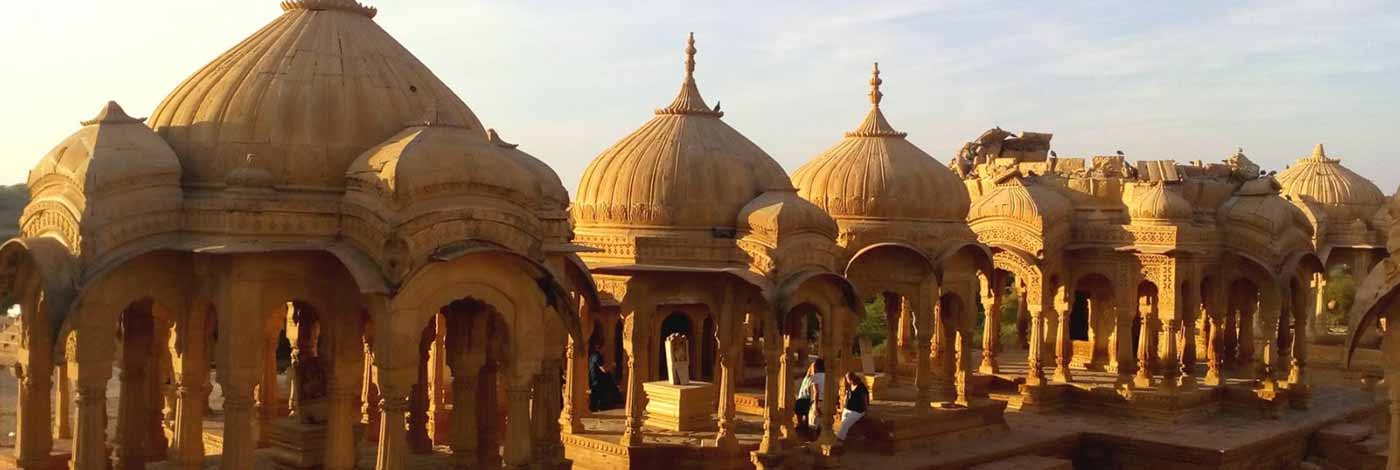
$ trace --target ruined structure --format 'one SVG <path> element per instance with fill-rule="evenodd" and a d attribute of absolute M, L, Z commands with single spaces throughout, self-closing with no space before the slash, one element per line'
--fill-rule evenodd
<path fill-rule="evenodd" d="M 1183 469 L 1271 469 L 1298 466 L 1311 432 L 1369 411 L 1319 399 L 1309 379 L 1309 338 L 1316 336 L 1326 266 L 1377 267 L 1361 304 L 1370 319 L 1387 314 L 1399 270 L 1378 249 L 1396 219 L 1374 186 L 1318 150 L 1275 177 L 1238 152 L 1218 163 L 1056 156 L 1048 133 L 985 132 L 942 164 L 888 122 L 878 64 L 869 81 L 870 110 L 858 125 L 791 175 L 700 96 L 694 36 L 686 42 L 680 93 L 643 125 L 594 157 L 572 198 L 550 166 L 503 138 L 374 21 L 377 10 L 351 0 L 287 0 L 280 17 L 190 76 L 144 120 L 109 102 L 33 167 L 19 235 L 0 246 L 0 307 L 17 306 L 18 440 L 0 463 L 26 469 L 204 468 L 209 459 L 228 469 L 475 468 L 545 469 L 680 468 L 1123 468 L 1134 462 Z M 846 442 L 838 442 L 845 373 L 860 368 L 873 399 Z M 617 410 L 591 406 L 588 376 L 600 371 L 619 376 L 625 401 Z M 799 379 L 819 359 L 826 367 L 808 429 L 798 425 Z M 869 303 L 879 300 L 886 325 L 883 352 L 857 330 Z M 1172 442 L 1182 429 L 1232 432 L 1217 442 Z M 1016 332 L 1000 331 L 1013 293 Z M 1146 434 L 1112 417 L 1174 430 Z M 109 383 L 118 386 L 117 403 L 107 404 Z"/>

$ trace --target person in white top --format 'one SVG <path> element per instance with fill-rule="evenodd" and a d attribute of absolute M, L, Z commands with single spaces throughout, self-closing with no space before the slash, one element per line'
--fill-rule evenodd
<path fill-rule="evenodd" d="M 820 429 L 820 422 L 818 418 L 819 403 L 824 397 L 823 393 L 825 377 L 824 363 L 822 359 L 818 358 L 811 363 L 797 390 L 797 399 L 795 403 L 794 410 L 798 418 L 798 428 L 801 430 Z"/>

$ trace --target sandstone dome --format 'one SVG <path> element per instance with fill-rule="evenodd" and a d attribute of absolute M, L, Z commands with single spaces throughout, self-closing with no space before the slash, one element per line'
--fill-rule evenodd
<path fill-rule="evenodd" d="M 32 193 L 37 194 L 53 184 L 68 183 L 80 194 L 102 194 L 118 189 L 147 187 L 155 184 L 178 185 L 182 167 L 175 154 L 166 143 L 139 120 L 131 117 L 115 102 L 108 102 L 93 119 L 82 122 L 83 127 L 65 139 L 41 159 L 28 175 L 28 187 Z"/>
<path fill-rule="evenodd" d="M 227 175 L 253 153 L 280 188 L 342 188 L 347 167 L 362 153 L 400 132 L 410 122 L 435 109 L 441 123 L 486 133 L 478 119 L 466 105 L 422 63 L 373 21 L 376 11 L 352 0 L 290 0 L 282 2 L 284 14 L 193 74 L 166 97 L 148 122 L 173 148 L 184 169 L 183 180 L 188 187 L 221 187 Z"/>
<path fill-rule="evenodd" d="M 1219 217 L 1228 232 L 1251 229 L 1259 233 L 1280 236 L 1292 228 L 1297 228 L 1310 237 L 1313 233 L 1313 228 L 1302 211 L 1280 196 L 1281 185 L 1274 177 L 1262 177 L 1245 182 L 1231 199 L 1221 208 Z"/>
<path fill-rule="evenodd" d="M 972 223 L 981 220 L 1001 218 L 1012 220 L 1026 224 L 1038 225 L 1042 227 L 1068 223 L 1072 213 L 1071 205 L 1066 198 L 1052 190 L 1036 184 L 1030 184 L 1017 175 L 1008 175 L 1000 178 L 995 187 L 971 206 L 967 220 Z"/>
<path fill-rule="evenodd" d="M 813 233 L 834 240 L 839 232 L 835 222 L 825 211 L 799 196 L 795 190 L 771 190 L 754 199 L 742 209 L 738 219 L 737 230 L 770 237 L 774 240 L 784 239 L 803 233 Z"/>
<path fill-rule="evenodd" d="M 907 134 L 893 129 L 881 111 L 880 105 L 883 95 L 879 89 L 881 82 L 877 63 L 870 83 L 872 108 L 857 130 L 846 133 L 845 138 L 799 169 L 792 177 L 802 196 L 836 217 L 962 222 L 967 216 L 970 200 L 966 187 L 952 171 L 906 139 Z"/>
<path fill-rule="evenodd" d="M 1388 200 L 1375 184 L 1342 165 L 1340 160 L 1327 157 L 1323 144 L 1318 144 L 1311 155 L 1298 160 L 1290 167 L 1277 175 L 1283 194 L 1324 207 L 1333 223 L 1343 223 L 1359 219 L 1365 221 Z"/>
<path fill-rule="evenodd" d="M 695 48 L 692 35 L 687 48 L 686 75 L 679 94 L 669 106 L 658 110 L 650 121 L 603 152 L 592 161 L 583 174 L 572 209 L 574 220 L 581 226 L 613 225 L 663 227 L 734 227 L 741 208 L 765 191 L 791 189 L 791 184 L 782 167 L 758 146 L 721 120 L 723 113 L 709 107 L 703 100 L 693 77 Z"/>
<path fill-rule="evenodd" d="M 426 122 L 422 122 L 404 130 L 360 156 L 345 174 L 351 190 L 367 189 L 403 204 L 444 196 L 470 195 L 491 197 L 516 203 L 529 209 L 562 209 L 566 204 L 558 199 L 562 188 L 553 172 L 541 172 L 542 163 L 500 139 L 494 132 L 483 134 L 469 128 Z"/>
<path fill-rule="evenodd" d="M 1154 225 L 1190 222 L 1193 215 L 1193 210 L 1190 204 L 1178 193 L 1168 189 L 1166 183 L 1159 182 L 1150 184 L 1147 188 L 1139 188 L 1139 193 L 1129 206 L 1129 216 L 1132 223 L 1143 225 Z"/>

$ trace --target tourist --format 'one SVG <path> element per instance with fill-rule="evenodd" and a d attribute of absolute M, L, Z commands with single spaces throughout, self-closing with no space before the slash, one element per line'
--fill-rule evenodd
<path fill-rule="evenodd" d="M 837 440 L 844 441 L 849 431 L 866 413 L 869 402 L 869 392 L 862 378 L 856 373 L 852 371 L 847 373 L 845 377 L 845 385 L 847 392 L 841 422 L 836 434 Z"/>
<path fill-rule="evenodd" d="M 589 366 L 589 405 L 590 411 L 602 411 L 614 408 L 621 402 L 621 394 L 611 374 L 606 370 L 599 346 L 595 344 L 590 345 L 588 362 Z"/>
<path fill-rule="evenodd" d="M 811 363 L 797 390 L 797 399 L 794 407 L 798 420 L 798 426 L 800 430 L 806 430 L 813 427 L 820 430 L 820 423 L 817 417 L 825 379 L 824 363 L 822 359 L 818 358 Z"/>

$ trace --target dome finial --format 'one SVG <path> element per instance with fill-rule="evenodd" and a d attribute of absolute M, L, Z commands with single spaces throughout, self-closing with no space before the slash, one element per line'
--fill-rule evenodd
<path fill-rule="evenodd" d="M 871 89 L 870 95 L 871 102 L 874 107 L 879 107 L 883 97 L 880 87 L 884 81 L 880 77 L 879 62 L 875 62 L 873 67 L 872 76 L 870 81 Z"/>
<path fill-rule="evenodd" d="M 667 107 L 655 111 L 659 115 L 705 115 L 717 117 L 722 117 L 723 113 L 717 110 L 712 109 L 706 104 L 701 96 L 694 78 L 696 46 L 693 32 L 688 35 L 685 51 L 686 56 L 685 65 L 686 72 L 680 92 L 673 102 Z"/>
<path fill-rule="evenodd" d="M 685 50 L 686 56 L 685 66 L 686 68 L 686 80 L 694 82 L 693 76 L 696 64 L 695 59 L 695 55 L 697 52 L 695 45 L 694 33 L 692 32 L 688 34 L 687 46 Z"/>
<path fill-rule="evenodd" d="M 1312 153 L 1312 157 L 1319 159 L 1323 159 L 1327 158 L 1323 143 L 1317 143 Z"/>

